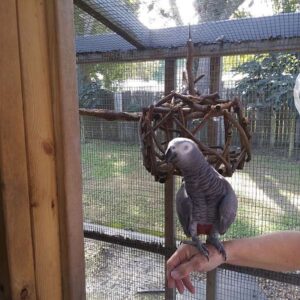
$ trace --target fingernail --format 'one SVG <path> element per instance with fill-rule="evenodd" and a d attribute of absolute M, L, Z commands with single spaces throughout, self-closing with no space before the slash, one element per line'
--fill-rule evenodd
<path fill-rule="evenodd" d="M 178 271 L 172 271 L 171 274 L 172 278 L 176 280 L 179 279 L 180 279 L 180 275 Z"/>

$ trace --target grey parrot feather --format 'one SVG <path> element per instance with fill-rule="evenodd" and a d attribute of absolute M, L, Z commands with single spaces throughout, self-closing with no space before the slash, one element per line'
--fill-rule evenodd
<path fill-rule="evenodd" d="M 199 234 L 207 234 L 207 241 L 214 245 L 226 259 L 226 255 L 224 247 L 218 239 L 219 234 L 224 234 L 235 220 L 237 209 L 237 198 L 234 191 L 228 181 L 222 176 L 212 167 L 208 163 L 196 144 L 192 140 L 185 138 L 174 138 L 168 145 L 165 157 L 167 162 L 171 163 L 180 170 L 184 181 L 176 196 L 176 207 L 178 216 L 183 229 L 185 233 L 188 237 L 192 237 L 192 243 L 208 258 L 208 252 L 205 246 L 201 242 L 198 237 Z"/>
<path fill-rule="evenodd" d="M 176 195 L 176 209 L 178 217 L 183 229 L 184 233 L 189 237 L 191 236 L 189 232 L 189 226 L 192 215 L 192 201 L 190 197 L 188 195 L 186 191 L 184 183 L 183 183 Z"/>

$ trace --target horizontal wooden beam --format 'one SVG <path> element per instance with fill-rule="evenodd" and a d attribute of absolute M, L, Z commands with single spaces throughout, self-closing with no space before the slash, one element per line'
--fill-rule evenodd
<path fill-rule="evenodd" d="M 106 120 L 113 121 L 139 121 L 141 116 L 141 113 L 132 113 L 120 112 L 116 112 L 111 110 L 101 109 L 79 109 L 79 111 L 80 115 L 84 115 L 98 117 Z"/>
<path fill-rule="evenodd" d="M 84 222 L 84 237 L 93 240 L 116 244 L 134 249 L 137 249 L 165 256 L 168 256 L 175 251 L 180 242 L 176 240 L 176 246 L 172 247 L 168 247 L 164 246 L 164 241 L 162 238 L 155 236 L 122 229 L 117 229 L 101 225 Z M 299 285 L 300 275 L 295 273 L 283 273 L 260 269 L 223 264 L 220 268 L 231 271 L 249 275 L 268 279 L 295 285 Z"/>
<path fill-rule="evenodd" d="M 250 54 L 273 52 L 300 51 L 300 37 L 295 38 L 279 39 L 274 39 L 259 41 L 252 41 L 236 43 L 220 43 L 204 45 L 200 44 L 194 46 L 194 55 L 198 57 L 225 56 L 233 55 Z M 77 64 L 88 63 L 117 62 L 134 61 L 159 60 L 169 58 L 179 58 L 186 57 L 186 46 L 173 48 L 160 48 L 141 50 L 117 51 L 98 53 L 77 53 Z"/>
<path fill-rule="evenodd" d="M 88 223 L 84 222 L 84 237 L 94 240 L 98 240 L 123 246 L 146 251 L 162 255 L 172 254 L 176 249 L 175 247 L 171 249 L 167 249 L 164 245 L 164 239 L 162 238 L 147 234 L 139 233 L 134 231 L 130 231 L 122 229 L 116 229 L 114 228 L 96 224 Z"/>

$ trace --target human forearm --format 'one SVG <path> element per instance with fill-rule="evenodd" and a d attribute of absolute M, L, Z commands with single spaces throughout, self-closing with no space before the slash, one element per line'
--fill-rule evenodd
<path fill-rule="evenodd" d="M 276 271 L 291 271 L 300 270 L 300 232 L 284 231 L 286 232 L 279 232 L 256 237 L 237 239 L 224 242 L 224 245 L 227 256 L 226 262 L 224 262 L 223 256 L 218 252 L 216 248 L 209 244 L 207 246 L 209 253 L 209 260 L 197 250 L 194 246 L 182 244 L 167 262 L 167 271 L 168 286 L 171 288 L 176 287 L 181 294 L 186 287 L 192 293 L 196 292 L 190 278 L 190 273 L 194 271 L 207 272 L 215 268 L 224 263 L 234 265 L 245 266 L 255 268 L 259 268 Z"/>
<path fill-rule="evenodd" d="M 228 264 L 252 267 L 266 269 L 276 271 L 292 271 L 300 269 L 300 232 L 284 231 L 286 232 L 279 232 L 256 237 L 246 238 L 229 241 L 224 243 L 227 255 L 227 259 L 226 263 Z"/>

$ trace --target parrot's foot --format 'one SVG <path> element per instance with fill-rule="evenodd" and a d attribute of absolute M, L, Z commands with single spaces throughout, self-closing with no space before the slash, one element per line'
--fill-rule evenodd
<path fill-rule="evenodd" d="M 225 262 L 227 259 L 227 257 L 225 249 L 223 245 L 219 240 L 218 238 L 213 236 L 210 236 L 208 237 L 206 242 L 214 246 L 219 252 L 223 257 Z"/>
<path fill-rule="evenodd" d="M 182 243 L 192 245 L 196 247 L 202 255 L 204 255 L 207 259 L 209 262 L 209 252 L 206 246 L 196 237 L 192 237 L 192 241 L 188 240 L 182 241 Z"/>

